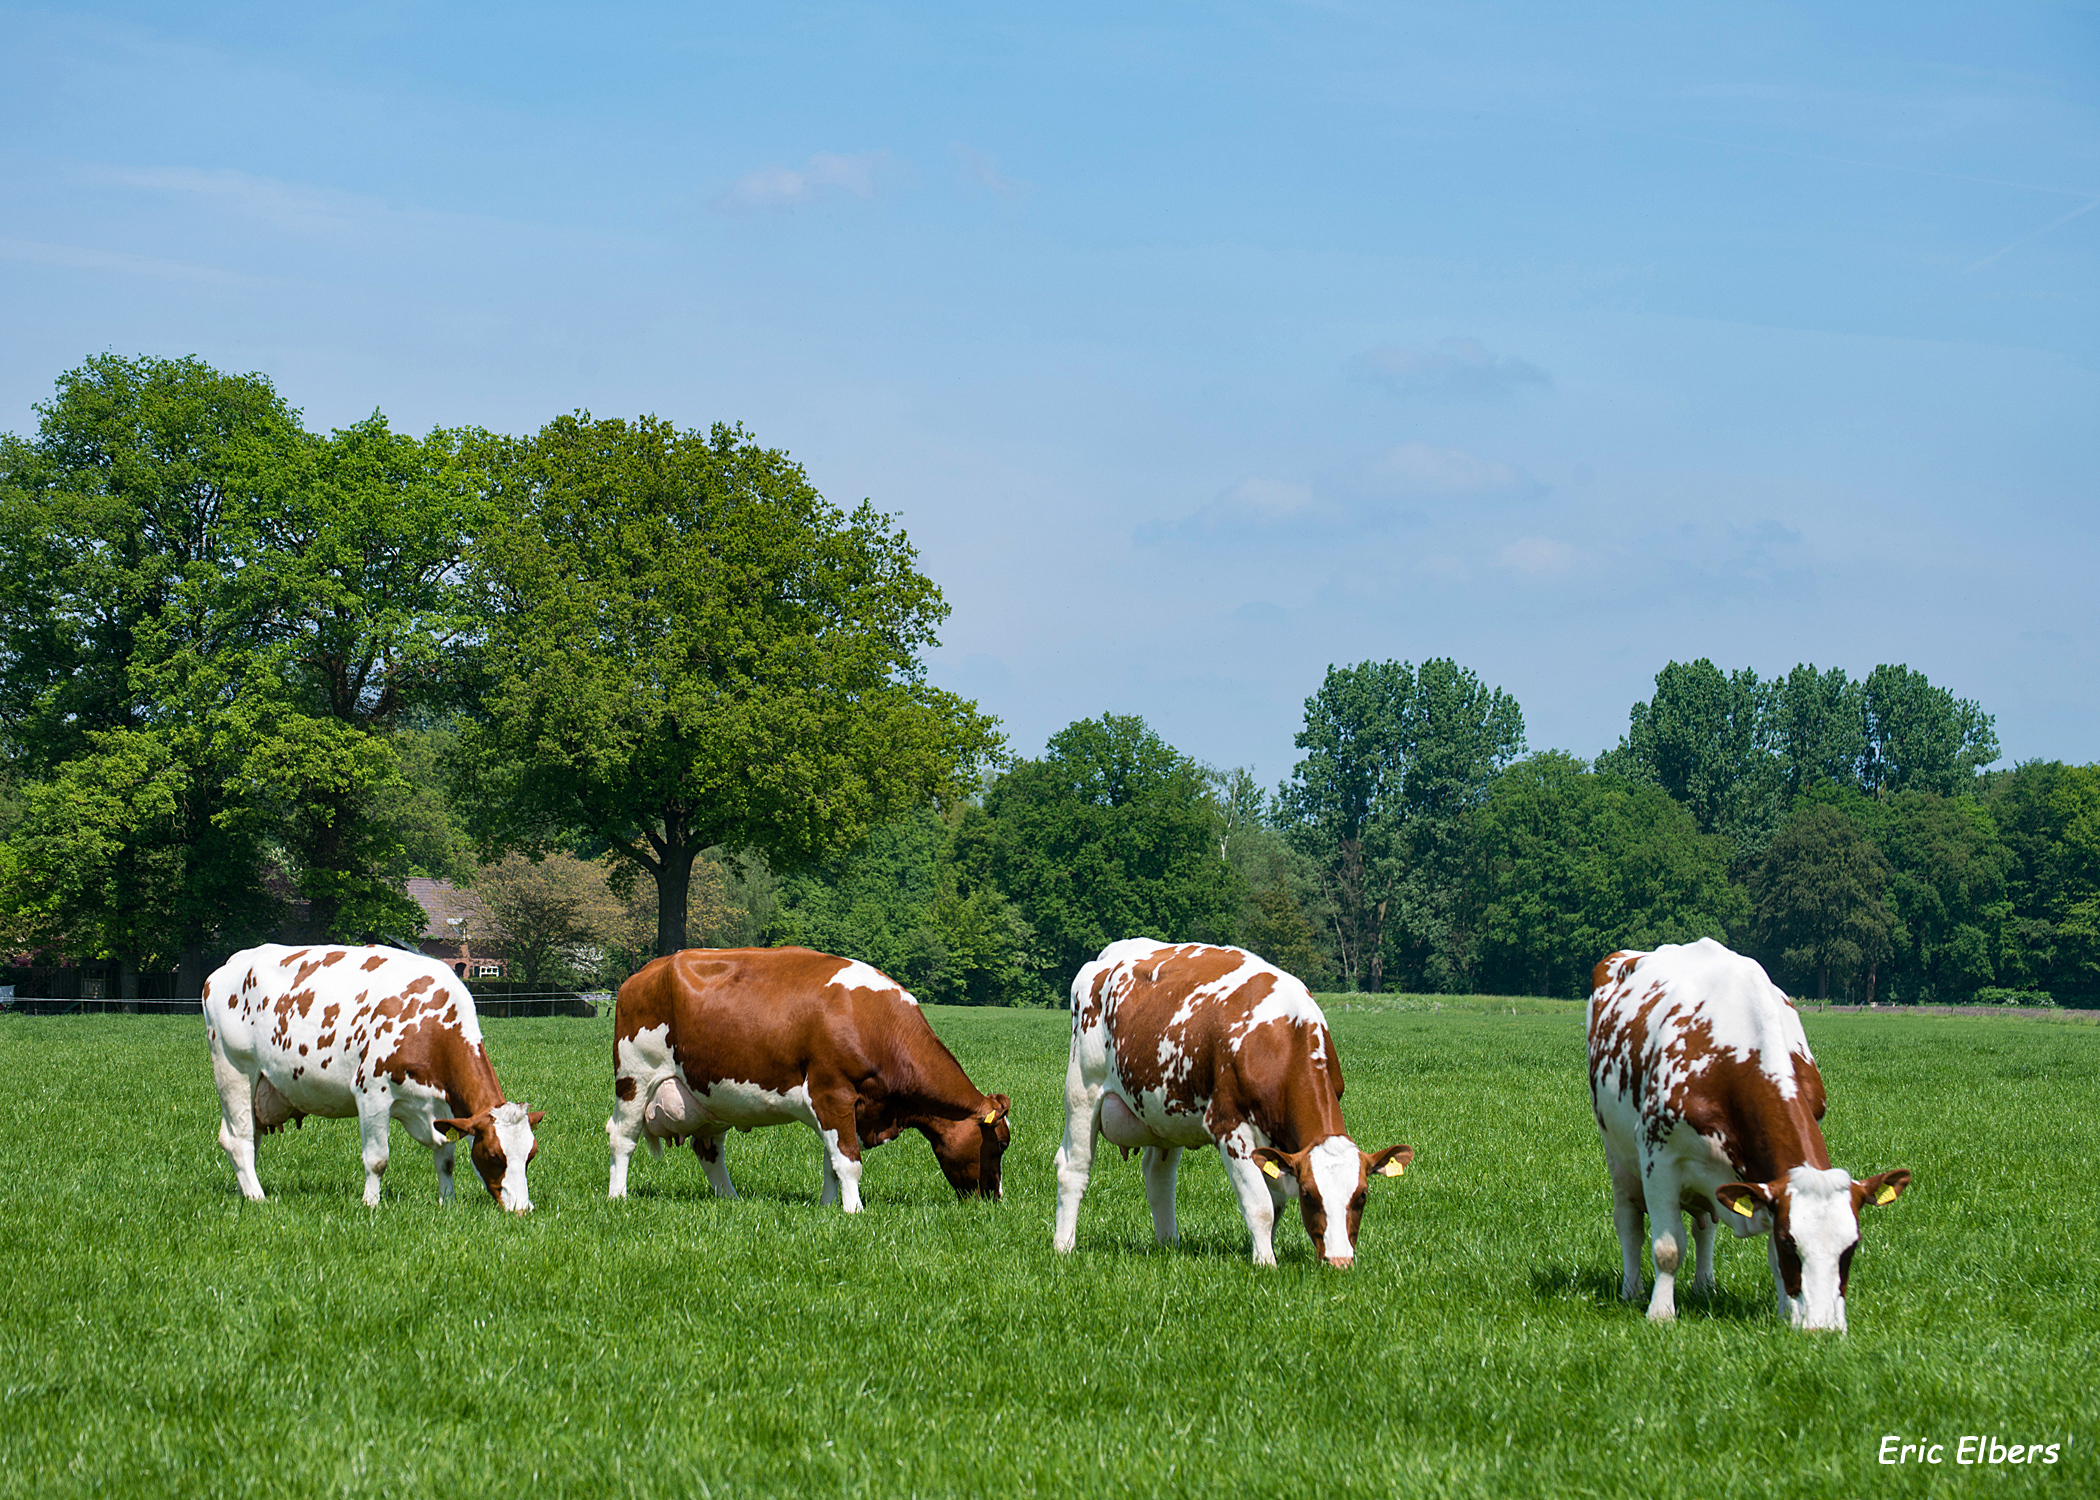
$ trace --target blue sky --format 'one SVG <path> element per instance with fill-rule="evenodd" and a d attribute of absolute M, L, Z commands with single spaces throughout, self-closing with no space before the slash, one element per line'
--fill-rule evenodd
<path fill-rule="evenodd" d="M 828 496 L 898 513 L 954 608 L 932 674 L 1000 715 L 1023 754 L 1075 717 L 1134 711 L 1199 759 L 1285 776 L 1302 705 L 1329 663 L 1450 655 L 1519 697 L 1534 748 L 1604 749 L 1669 658 L 1758 667 L 1910 665 L 1995 713 L 2008 758 L 2100 758 L 2100 377 L 2100 11 L 2090 5 L 1441 6 L 1212 3 L 1108 6 L 356 7 L 113 5 L 0 13 L 0 426 L 27 432 L 56 375 L 94 352 L 185 354 L 269 375 L 317 428 L 384 411 L 396 425 L 532 429 L 562 411 L 736 421 L 799 457 Z"/>

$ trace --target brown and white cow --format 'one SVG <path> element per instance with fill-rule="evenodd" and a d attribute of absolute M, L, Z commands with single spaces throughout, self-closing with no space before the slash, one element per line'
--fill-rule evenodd
<path fill-rule="evenodd" d="M 1799 1329 L 1845 1331 L 1849 1267 L 1860 1236 L 1860 1209 L 1892 1203 L 1911 1182 L 1907 1169 L 1888 1170 L 1860 1183 L 1832 1166 L 1820 1126 L 1826 1095 L 1797 1011 L 1756 962 L 1708 939 L 1646 952 L 1616 952 L 1595 967 L 1587 1023 L 1590 1087 L 1614 1189 L 1614 1215 L 1623 1258 L 1622 1296 L 1640 1298 L 1642 1213 L 1649 1221 L 1656 1278 L 1647 1316 L 1661 1321 L 1675 1317 L 1674 1280 L 1683 1260 L 1683 1212 L 1692 1213 L 1696 1245 L 1695 1293 L 1711 1290 L 1714 1223 L 1724 1216 L 1739 1238 L 1766 1233 L 1779 1313 Z"/>
<path fill-rule="evenodd" d="M 507 1100 L 487 1056 L 472 997 L 464 982 L 437 959 L 388 947 L 264 945 L 237 953 L 207 979 L 203 999 L 213 1071 L 222 1105 L 221 1141 L 247 1199 L 265 1198 L 255 1172 L 255 1138 L 312 1116 L 358 1119 L 366 1174 L 364 1202 L 377 1206 L 388 1161 L 388 1120 L 400 1119 L 411 1137 L 434 1151 L 440 1201 L 452 1198 L 455 1142 L 441 1138 L 441 1130 L 471 1138 L 471 1160 L 492 1197 L 508 1211 L 531 1211 L 525 1168 L 538 1149 L 533 1132 L 543 1115 Z"/>
<path fill-rule="evenodd" d="M 684 951 L 652 962 L 623 985 L 616 1003 L 614 1111 L 606 1124 L 612 1147 L 609 1198 L 625 1198 L 629 1158 L 643 1136 L 660 1159 L 663 1140 L 689 1138 L 718 1197 L 736 1197 L 722 1152 L 727 1131 L 794 1122 L 809 1125 L 823 1141 L 822 1203 L 840 1202 L 847 1213 L 861 1212 L 862 1152 L 914 1128 L 927 1138 L 945 1175 L 959 1196 L 1002 1197 L 1001 1160 L 1011 1137 L 1008 1096 L 982 1094 L 932 1030 L 911 993 L 865 963 L 798 948 Z"/>
<path fill-rule="evenodd" d="M 1072 986 L 1073 1033 L 1066 1085 L 1067 1126 L 1056 1160 L 1058 1194 L 1053 1245 L 1071 1252 L 1098 1137 L 1127 1150 L 1141 1148 L 1146 1193 L 1160 1242 L 1176 1240 L 1174 1183 L 1185 1148 L 1216 1146 L 1250 1231 L 1254 1264 L 1274 1265 L 1273 1224 L 1282 1202 L 1296 1197 L 1319 1261 L 1338 1268 L 1351 1267 L 1370 1175 L 1399 1176 L 1414 1154 L 1405 1144 L 1365 1153 L 1346 1134 L 1340 1106 L 1343 1080 L 1324 1016 L 1302 982 L 1242 949 L 1130 939 L 1113 943 L 1081 969 Z"/>

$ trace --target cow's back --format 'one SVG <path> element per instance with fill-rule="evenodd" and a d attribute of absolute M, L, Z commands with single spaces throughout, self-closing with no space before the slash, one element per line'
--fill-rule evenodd
<path fill-rule="evenodd" d="M 302 1113 L 343 1116 L 355 1113 L 355 1096 L 371 1078 L 427 1073 L 439 1048 L 462 1044 L 478 1054 L 483 1040 L 471 994 L 464 981 L 438 960 L 392 948 L 320 944 L 298 946 L 266 944 L 237 953 L 207 980 L 202 1006 L 227 1055 L 263 1074 Z"/>
<path fill-rule="evenodd" d="M 1074 979 L 1074 1054 L 1083 1075 L 1094 1075 L 1144 1116 L 1194 1114 L 1223 1099 L 1234 1119 L 1259 1114 L 1267 1125 L 1283 1118 L 1285 1103 L 1338 1122 L 1342 1079 L 1323 1014 L 1301 982 L 1244 949 L 1132 939 L 1112 944 Z"/>
<path fill-rule="evenodd" d="M 1806 1141 L 1806 1132 L 1823 1113 L 1823 1089 L 1798 1013 L 1759 964 L 1708 938 L 1695 943 L 1613 955 L 1597 966 L 1587 1025 L 1590 1081 L 1596 1115 L 1613 1155 L 1659 1148 L 1684 1123 L 1741 1163 L 1765 1155 L 1768 1143 Z"/>
<path fill-rule="evenodd" d="M 851 1078 L 883 1076 L 901 1084 L 900 1072 L 916 1071 L 913 1059 L 930 1046 L 952 1062 L 909 993 L 867 964 L 800 948 L 774 949 L 691 949 L 652 961 L 622 986 L 616 1005 L 615 1066 L 621 1067 L 623 1045 L 639 1041 L 650 1051 L 667 1050 L 694 1089 L 705 1090 L 718 1082 L 736 1080 L 783 1094 L 804 1082 L 817 1059 Z"/>

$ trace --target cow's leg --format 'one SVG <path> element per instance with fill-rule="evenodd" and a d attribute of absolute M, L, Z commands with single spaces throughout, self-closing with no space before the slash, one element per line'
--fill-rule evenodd
<path fill-rule="evenodd" d="M 1276 1261 L 1273 1238 L 1279 1199 L 1251 1153 L 1259 1143 L 1249 1127 L 1243 1124 L 1236 1127 L 1218 1142 L 1218 1148 L 1228 1180 L 1232 1184 L 1250 1233 L 1253 1264 L 1274 1265 Z"/>
<path fill-rule="evenodd" d="M 1176 1178 L 1183 1148 L 1177 1146 L 1145 1148 L 1141 1160 L 1146 1195 L 1152 1214 L 1157 1238 L 1161 1244 L 1174 1244 L 1178 1238 L 1175 1213 Z"/>
<path fill-rule="evenodd" d="M 1068 1067 L 1066 1090 L 1067 1117 L 1063 1138 L 1054 1159 L 1057 1194 L 1053 1238 L 1054 1249 L 1065 1254 L 1075 1249 L 1078 1208 L 1088 1185 L 1092 1161 L 1099 1137 L 1099 1111 L 1103 1090 L 1099 1087 L 1090 1087 L 1083 1078 L 1076 1054 Z"/>
<path fill-rule="evenodd" d="M 692 1138 L 692 1146 L 717 1197 L 731 1200 L 738 1196 L 728 1173 L 724 1148 L 727 1131 L 712 1134 L 697 1131 Z"/>
<path fill-rule="evenodd" d="M 436 1109 L 415 1109 L 403 1115 L 402 1124 L 411 1138 L 432 1151 L 440 1203 L 452 1202 L 454 1190 L 454 1163 L 456 1142 L 449 1140 L 432 1122 Z"/>
<path fill-rule="evenodd" d="M 361 1139 L 361 1155 L 366 1174 L 363 1199 L 368 1207 L 377 1207 L 381 1200 L 381 1181 L 389 1160 L 390 1098 L 385 1091 L 360 1095 L 358 1102 L 358 1117 Z"/>
<path fill-rule="evenodd" d="M 837 1201 L 845 1213 L 854 1214 L 863 1211 L 860 1188 L 862 1170 L 856 1113 L 857 1094 L 849 1087 L 811 1087 L 813 1122 L 823 1144 L 823 1183 L 820 1204 L 826 1206 Z"/>
<path fill-rule="evenodd" d="M 1656 1277 L 1648 1311 L 1650 1320 L 1670 1320 L 1675 1318 L 1675 1279 L 1682 1262 L 1686 1241 L 1681 1204 L 1680 1186 L 1675 1172 L 1662 1164 L 1650 1168 L 1645 1187 L 1646 1204 Z"/>
<path fill-rule="evenodd" d="M 644 1116 L 653 1079 L 622 1073 L 616 1080 L 614 1109 L 606 1124 L 610 1147 L 609 1199 L 620 1200 L 626 1198 L 629 1161 L 642 1134 Z M 660 1160 L 662 1144 L 652 1137 L 649 1143 Z"/>
<path fill-rule="evenodd" d="M 1639 1301 L 1643 1290 L 1641 1239 L 1645 1210 L 1641 1178 L 1636 1170 L 1621 1170 L 1615 1163 L 1612 1168 L 1614 1212 L 1614 1221 L 1622 1253 L 1622 1273 L 1621 1298 L 1627 1301 Z"/>
<path fill-rule="evenodd" d="M 1692 1290 L 1695 1295 L 1709 1295 L 1714 1287 L 1713 1261 L 1717 1221 L 1713 1215 L 1695 1211 L 1692 1215 L 1692 1230 L 1696 1254 L 1695 1273 Z"/>
<path fill-rule="evenodd" d="M 449 1203 L 453 1200 L 455 1185 L 455 1158 L 457 1142 L 450 1140 L 439 1140 L 433 1147 L 433 1157 L 441 1203 Z"/>
<path fill-rule="evenodd" d="M 262 1201 L 265 1196 L 255 1171 L 255 1127 L 253 1109 L 253 1078 L 227 1059 L 215 1032 L 210 1043 L 214 1079 L 222 1103 L 222 1120 L 219 1143 L 233 1165 L 241 1194 L 250 1201 Z"/>

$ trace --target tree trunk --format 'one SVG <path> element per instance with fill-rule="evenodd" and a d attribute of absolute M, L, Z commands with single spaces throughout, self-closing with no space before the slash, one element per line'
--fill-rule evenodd
<path fill-rule="evenodd" d="M 1827 963 L 1819 965 L 1819 1001 L 1827 1001 L 1829 993 L 1829 969 Z"/>
<path fill-rule="evenodd" d="M 138 968 L 135 957 L 123 954 L 119 959 L 119 973 L 118 980 L 119 998 L 125 1002 L 126 1011 L 135 1011 L 138 998 Z"/>
<path fill-rule="evenodd" d="M 668 825 L 655 874 L 658 890 L 658 927 L 656 945 L 656 956 L 668 956 L 683 950 L 687 945 L 690 878 L 693 864 L 700 850 Z"/>
<path fill-rule="evenodd" d="M 1865 1003 L 1870 1007 L 1874 1005 L 1877 985 L 1878 971 L 1878 962 L 1870 965 L 1866 983 L 1865 998 Z"/>
<path fill-rule="evenodd" d="M 181 956 L 177 982 L 178 998 L 196 998 L 201 996 L 205 979 L 205 946 L 203 938 L 199 937 L 185 942 Z"/>
<path fill-rule="evenodd" d="M 1383 925 L 1388 903 L 1382 900 L 1372 909 L 1368 937 L 1367 974 L 1368 980 L 1367 993 L 1382 993 L 1383 973 Z"/>

